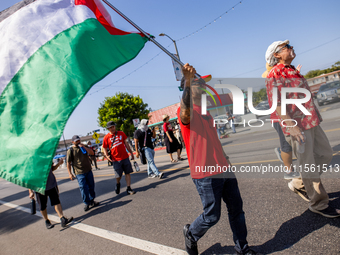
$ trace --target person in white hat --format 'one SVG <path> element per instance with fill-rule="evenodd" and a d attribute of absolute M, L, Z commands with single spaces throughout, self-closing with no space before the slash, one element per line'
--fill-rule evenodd
<path fill-rule="evenodd" d="M 170 116 L 166 114 L 165 113 L 162 117 L 164 123 L 163 125 L 164 137 L 164 141 L 166 146 L 166 150 L 170 157 L 170 162 L 175 163 L 179 160 L 183 160 L 181 157 L 181 153 L 182 147 L 180 143 L 179 143 L 177 139 L 174 135 L 172 126 L 170 122 L 169 123 Z M 175 160 L 171 154 L 175 152 L 177 152 L 177 160 Z"/>
<path fill-rule="evenodd" d="M 296 55 L 288 40 L 273 42 L 268 48 L 265 55 L 267 64 L 272 67 L 266 78 L 266 84 L 269 106 L 272 107 L 273 101 L 273 88 L 277 88 L 277 107 L 271 116 L 271 120 L 278 120 L 280 124 L 286 140 L 292 147 L 294 153 L 297 157 L 298 161 L 297 167 L 301 174 L 301 178 L 294 178 L 288 185 L 290 189 L 302 197 L 304 200 L 309 201 L 309 208 L 312 212 L 320 214 L 326 217 L 333 218 L 340 216 L 340 210 L 334 208 L 328 205 L 329 199 L 320 179 L 320 172 L 326 170 L 332 159 L 333 152 L 326 135 L 320 126 L 322 119 L 320 114 L 312 98 L 302 105 L 312 115 L 305 115 L 297 105 L 289 103 L 286 107 L 286 113 L 284 116 L 281 111 L 281 88 L 301 88 L 306 89 L 310 94 L 310 89 L 306 80 L 295 67 L 291 64 Z M 304 93 L 291 92 L 286 95 L 287 99 L 296 99 L 307 97 Z M 304 152 L 298 149 L 299 146 L 303 146 L 304 143 Z M 315 169 L 319 169 L 322 171 L 315 171 Z M 282 124 L 284 119 L 284 125 Z"/>
<path fill-rule="evenodd" d="M 273 125 L 279 136 L 280 142 L 280 147 L 275 148 L 274 150 L 279 160 L 283 163 L 287 170 L 284 174 L 284 179 L 289 180 L 297 178 L 301 175 L 293 170 L 292 165 L 292 148 L 289 143 L 285 139 L 285 137 L 280 125 L 277 121 Z M 286 40 L 284 41 L 277 41 L 273 43 L 268 47 L 265 58 L 266 58 L 266 71 L 262 75 L 263 78 L 266 78 L 271 69 L 278 63 L 278 59 L 274 57 L 274 53 L 280 51 L 280 45 L 284 45 L 290 42 Z M 296 70 L 300 72 L 301 65 L 296 66 Z M 302 197 L 306 200 L 310 200 L 304 196 Z M 271 115 L 275 118 L 274 114 Z"/>

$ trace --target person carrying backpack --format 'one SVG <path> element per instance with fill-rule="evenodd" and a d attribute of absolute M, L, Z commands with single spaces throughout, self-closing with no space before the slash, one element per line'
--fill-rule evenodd
<path fill-rule="evenodd" d="M 94 192 L 95 185 L 91 165 L 89 158 L 89 155 L 93 155 L 93 150 L 84 146 L 81 142 L 79 135 L 73 135 L 72 140 L 73 145 L 67 152 L 67 167 L 70 179 L 74 181 L 75 177 L 78 181 L 79 186 L 82 198 L 85 205 L 84 211 L 88 211 L 91 208 L 99 205 L 99 202 L 94 201 L 95 197 L 95 190 Z M 75 175 L 71 172 L 71 165 L 72 165 Z"/>

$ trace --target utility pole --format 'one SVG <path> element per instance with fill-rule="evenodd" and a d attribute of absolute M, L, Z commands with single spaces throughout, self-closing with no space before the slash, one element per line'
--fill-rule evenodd
<path fill-rule="evenodd" d="M 63 139 L 66 151 L 67 153 L 67 147 L 66 142 L 64 136 L 64 132 L 63 134 Z"/>

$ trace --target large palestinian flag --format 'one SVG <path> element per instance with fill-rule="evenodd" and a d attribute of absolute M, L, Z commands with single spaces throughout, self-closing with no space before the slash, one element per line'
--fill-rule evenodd
<path fill-rule="evenodd" d="M 72 112 L 92 86 L 118 67 L 133 59 L 143 47 L 147 39 L 140 34 L 125 32 L 114 27 L 109 15 L 99 0 L 25 0 L 0 13 L 0 148 L 0 177 L 19 185 L 44 193 L 48 174 L 51 166 L 53 157 L 65 125 Z"/>

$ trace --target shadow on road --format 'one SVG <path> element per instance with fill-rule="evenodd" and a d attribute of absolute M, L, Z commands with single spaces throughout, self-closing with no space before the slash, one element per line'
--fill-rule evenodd
<path fill-rule="evenodd" d="M 332 161 L 330 162 L 330 166 L 332 166 L 332 170 L 333 172 L 332 177 L 340 178 L 339 177 L 340 170 L 339 172 L 340 160 L 340 143 L 332 148 L 333 150 L 333 152 L 337 152 L 337 154 L 332 157 Z"/>
<path fill-rule="evenodd" d="M 121 193 L 118 195 L 115 194 L 115 189 L 116 181 L 114 177 L 99 181 L 95 181 L 95 187 L 96 197 L 111 193 L 112 197 L 103 201 L 96 199 L 100 204 L 99 208 L 94 208 L 80 216 L 76 218 L 77 221 L 81 221 L 85 219 L 124 205 L 132 201 L 133 200 L 117 202 L 120 199 L 126 196 L 126 184 L 124 176 L 121 181 Z M 169 177 L 185 169 L 189 166 L 187 165 L 170 172 L 164 172 L 164 176 L 162 180 L 156 179 L 151 179 L 154 181 L 143 187 L 136 187 L 136 183 L 145 179 L 147 176 L 146 172 L 141 172 L 131 175 L 132 188 L 137 192 L 142 192 L 147 190 L 156 188 L 158 186 L 176 179 L 190 175 L 189 171 L 180 175 Z M 71 208 L 79 205 L 83 205 L 78 183 L 75 179 L 73 182 L 73 189 L 63 190 L 62 184 L 72 181 L 69 179 L 61 179 L 63 180 L 58 180 L 59 194 L 62 207 L 64 211 Z M 22 204 L 23 207 L 30 208 L 30 205 L 28 195 L 28 190 L 25 190 L 2 198 L 3 201 L 10 202 L 27 197 L 28 204 Z M 48 202 L 47 211 L 50 214 L 55 214 L 54 207 L 50 206 Z M 169 164 L 161 167 L 158 169 L 163 170 L 167 169 L 177 164 Z M 1 215 L 1 220 L 3 220 L 3 212 Z M 37 203 L 37 211 L 40 209 Z M 37 218 L 28 215 L 29 218 Z"/>
<path fill-rule="evenodd" d="M 183 169 L 178 169 L 180 170 L 175 170 L 167 173 L 166 171 L 164 174 L 164 178 L 156 182 L 149 183 L 148 185 L 141 187 L 135 189 L 136 192 L 143 192 L 148 190 L 149 189 L 154 189 L 159 185 L 172 181 L 179 178 L 185 177 L 190 175 L 190 173 L 189 172 L 178 175 L 171 177 L 170 176 L 182 170 Z M 151 180 L 153 180 L 152 178 Z"/>
<path fill-rule="evenodd" d="M 340 144 L 337 145 L 332 148 L 334 152 L 339 152 L 340 150 Z"/>
<path fill-rule="evenodd" d="M 38 221 L 41 221 L 41 227 L 45 229 L 44 222 L 40 217 L 28 214 L 28 213 L 15 209 L 8 209 L 8 210 L 1 212 L 0 231 L 0 235 L 7 233 L 7 234 L 13 232 L 14 232 L 23 228 L 30 224 L 32 224 Z"/>
<path fill-rule="evenodd" d="M 229 141 L 225 142 L 221 142 L 222 146 L 227 146 L 225 145 L 231 144 L 234 142 L 232 141 Z"/>
<path fill-rule="evenodd" d="M 124 201 L 115 201 L 119 198 L 114 197 L 109 199 L 108 199 L 101 201 L 100 200 L 100 204 L 98 207 L 94 208 L 87 212 L 85 212 L 85 214 L 78 217 L 75 217 L 75 221 L 80 222 L 81 222 L 93 216 L 104 213 L 111 210 L 127 204 L 131 202 L 132 202 L 132 200 Z"/>
<path fill-rule="evenodd" d="M 251 247 L 256 251 L 265 254 L 270 254 L 276 252 L 282 251 L 289 248 L 311 233 L 327 225 L 334 226 L 340 228 L 340 221 L 338 218 L 332 219 L 326 218 L 320 215 L 313 213 L 307 209 L 304 213 L 299 216 L 293 218 L 283 223 L 278 230 L 273 238 L 267 241 L 261 245 Z M 203 252 L 202 255 L 215 254 L 234 254 L 233 246 L 226 246 L 222 247 L 220 243 L 215 244 Z M 332 207 L 340 208 L 340 192 L 336 192 L 334 193 L 328 193 L 331 200 L 329 203 Z M 248 229 L 251 229 L 251 226 L 248 226 Z"/>
<path fill-rule="evenodd" d="M 28 188 L 27 190 L 16 193 L 0 199 L 7 202 L 10 202 L 21 199 L 25 197 L 27 197 L 27 201 L 29 201 L 29 195 Z"/>

